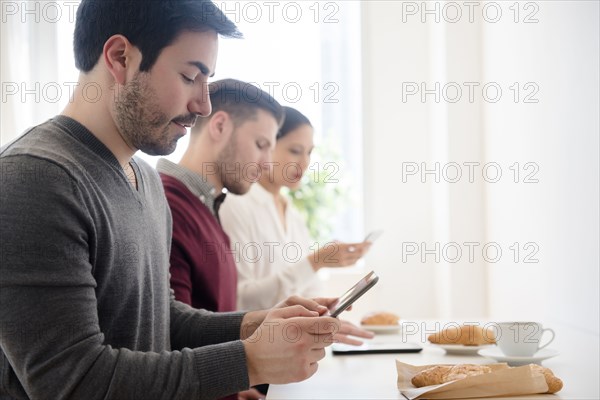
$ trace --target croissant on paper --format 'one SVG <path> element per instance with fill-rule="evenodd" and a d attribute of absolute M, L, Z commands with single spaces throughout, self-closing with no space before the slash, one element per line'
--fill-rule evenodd
<path fill-rule="evenodd" d="M 439 365 L 433 366 L 422 371 L 413 377 L 411 383 L 417 387 L 436 385 L 472 376 L 480 375 L 491 372 L 490 368 L 482 365 L 464 364 L 460 364 L 456 365 Z"/>
<path fill-rule="evenodd" d="M 422 371 L 414 376 L 411 381 L 415 387 L 429 386 L 442 384 L 472 376 L 480 375 L 492 372 L 491 368 L 484 365 L 462 364 L 456 365 L 439 365 L 433 366 Z M 563 382 L 553 374 L 552 370 L 535 364 L 530 364 L 530 369 L 543 375 L 548 386 L 548 391 L 545 393 L 555 393 L 561 390 L 563 386 Z"/>
<path fill-rule="evenodd" d="M 555 376 L 552 371 L 548 368 L 535 364 L 530 364 L 530 367 L 535 371 L 542 373 L 544 376 L 549 389 L 547 393 L 555 393 L 561 390 L 563 386 L 562 380 Z"/>

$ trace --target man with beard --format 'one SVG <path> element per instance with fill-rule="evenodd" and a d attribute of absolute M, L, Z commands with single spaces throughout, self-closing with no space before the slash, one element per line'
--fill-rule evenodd
<path fill-rule="evenodd" d="M 240 37 L 236 27 L 208 0 L 82 0 L 78 9 L 74 38 L 75 60 L 81 75 L 72 99 L 61 115 L 29 130 L 0 151 L 0 399 L 204 399 L 222 397 L 262 383 L 285 383 L 303 380 L 314 374 L 340 322 L 322 315 L 333 299 L 315 301 L 292 297 L 271 310 L 242 313 L 216 313 L 194 309 L 174 299 L 169 287 L 168 267 L 171 238 L 171 216 L 157 172 L 133 155 L 138 149 L 149 154 L 169 154 L 198 116 L 209 116 L 211 109 L 206 80 L 215 73 L 218 36 Z M 298 334 L 295 343 L 286 340 L 285 329 L 292 324 Z M 97 95 L 90 99 L 90 89 Z"/>
<path fill-rule="evenodd" d="M 209 84 L 209 90 L 212 112 L 211 117 L 199 119 L 192 130 L 188 148 L 178 165 L 162 158 L 157 165 L 173 218 L 173 231 L 170 260 L 171 286 L 177 299 L 195 308 L 224 312 L 236 310 L 237 271 L 229 239 L 219 223 L 218 210 L 228 192 L 239 195 L 247 192 L 252 184 L 257 181 L 265 164 L 269 162 L 277 132 L 283 121 L 283 110 L 279 103 L 267 93 L 248 83 L 232 79 L 226 79 Z"/>
<path fill-rule="evenodd" d="M 173 227 L 170 260 L 171 287 L 176 299 L 195 308 L 221 312 L 236 311 L 237 271 L 229 238 L 220 225 L 218 212 L 227 192 L 243 195 L 260 176 L 263 167 L 270 159 L 277 132 L 283 121 L 283 109 L 271 95 L 248 83 L 232 79 L 226 79 L 211 83 L 208 90 L 212 109 L 211 117 L 199 119 L 191 131 L 190 143 L 180 162 L 175 164 L 165 159 L 158 160 L 157 169 L 160 174 L 173 219 Z M 266 394 L 267 386 L 258 387 L 262 394 L 254 389 L 240 393 L 240 398 L 261 398 Z"/>

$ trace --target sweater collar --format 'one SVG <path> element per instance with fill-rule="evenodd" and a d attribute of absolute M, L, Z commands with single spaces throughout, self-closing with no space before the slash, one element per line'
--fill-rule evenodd
<path fill-rule="evenodd" d="M 64 128 L 66 132 L 82 143 L 109 163 L 122 170 L 122 168 L 114 154 L 89 130 L 86 127 L 76 120 L 64 115 L 58 115 L 52 119 L 52 121 Z"/>
<path fill-rule="evenodd" d="M 225 198 L 226 193 L 217 193 L 216 189 L 208 182 L 206 178 L 182 166 L 172 162 L 164 158 L 158 160 L 156 168 L 158 172 L 172 177 L 180 181 L 206 206 L 214 216 L 218 218 L 218 209 Z"/>

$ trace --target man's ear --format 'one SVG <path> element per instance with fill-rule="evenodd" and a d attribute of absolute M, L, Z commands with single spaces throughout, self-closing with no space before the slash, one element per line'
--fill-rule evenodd
<path fill-rule="evenodd" d="M 123 86 L 127 80 L 127 72 L 128 68 L 132 68 L 133 60 L 133 53 L 137 50 L 128 40 L 124 35 L 114 35 L 106 41 L 103 50 L 103 58 L 108 71 L 113 76 L 114 82 Z"/>
<path fill-rule="evenodd" d="M 218 143 L 227 143 L 231 134 L 233 130 L 233 122 L 230 116 L 227 112 L 220 110 L 210 116 L 209 127 L 209 134 L 213 142 Z"/>

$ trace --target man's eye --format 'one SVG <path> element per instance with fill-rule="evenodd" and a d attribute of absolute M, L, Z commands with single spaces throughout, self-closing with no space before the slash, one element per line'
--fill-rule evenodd
<path fill-rule="evenodd" d="M 191 79 L 186 76 L 182 74 L 183 75 L 181 75 L 185 82 L 191 84 L 195 83 L 194 82 L 194 79 Z"/>

